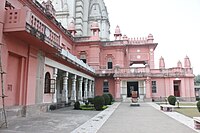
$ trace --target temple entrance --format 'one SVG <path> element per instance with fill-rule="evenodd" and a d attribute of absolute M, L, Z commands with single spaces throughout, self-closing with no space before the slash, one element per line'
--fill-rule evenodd
<path fill-rule="evenodd" d="M 174 96 L 176 97 L 180 97 L 180 83 L 181 81 L 180 80 L 176 80 L 175 82 L 174 80 Z"/>
<path fill-rule="evenodd" d="M 127 97 L 131 97 L 131 95 L 132 91 L 136 91 L 137 93 L 137 97 L 139 97 L 139 95 L 138 82 L 136 81 L 132 82 L 127 82 Z"/>

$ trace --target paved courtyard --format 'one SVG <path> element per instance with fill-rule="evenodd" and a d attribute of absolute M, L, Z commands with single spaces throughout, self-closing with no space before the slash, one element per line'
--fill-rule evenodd
<path fill-rule="evenodd" d="M 180 115 L 178 117 L 184 118 L 178 121 L 174 119 L 178 118 L 176 113 L 165 113 L 157 109 L 155 103 L 140 103 L 140 107 L 131 107 L 129 103 L 115 103 L 104 111 L 87 111 L 73 110 L 73 107 L 70 107 L 42 114 L 37 116 L 31 117 L 23 117 L 15 119 L 9 119 L 9 128 L 1 128 L 0 133 L 38 133 L 36 132 L 45 133 L 53 133 L 57 132 L 62 133 L 119 133 L 153 133 L 195 133 L 199 131 L 192 130 L 193 124 L 190 118 L 188 118 L 191 125 L 189 129 L 187 122 L 184 126 L 181 122 L 189 121 Z"/>
<path fill-rule="evenodd" d="M 30 117 L 22 117 L 15 119 L 10 119 L 8 123 L 8 127 L 7 129 L 5 128 L 1 129 L 0 127 L 0 133 L 69 133 L 79 126 L 81 125 L 89 119 L 90 119 L 99 113 L 99 111 L 87 111 L 73 110 L 73 106 L 61 109 L 46 113 L 42 113 L 41 115 Z"/>

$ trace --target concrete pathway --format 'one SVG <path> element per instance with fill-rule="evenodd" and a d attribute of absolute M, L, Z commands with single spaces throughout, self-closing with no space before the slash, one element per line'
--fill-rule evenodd
<path fill-rule="evenodd" d="M 189 133 L 197 133 L 194 130 L 171 118 L 160 111 L 154 108 L 150 105 L 146 103 L 140 103 L 141 107 L 132 107 L 131 108 L 130 103 L 121 103 L 119 106 L 111 116 L 99 130 L 97 133 L 134 133 L 132 132 L 139 133 Z"/>
<path fill-rule="evenodd" d="M 96 133 L 106 121 L 108 118 L 109 120 L 109 118 L 118 107 L 120 103 L 119 102 L 115 102 L 115 103 L 105 110 L 101 112 L 92 118 L 76 129 L 72 132 L 70 133 Z"/>
<path fill-rule="evenodd" d="M 187 126 L 197 132 L 200 132 L 200 131 L 195 129 L 194 127 L 194 123 L 193 119 L 184 115 L 174 111 L 175 112 L 164 112 L 160 110 L 160 106 L 158 104 L 154 103 L 150 102 L 152 103 L 147 103 L 156 109 L 160 111 L 166 115 L 168 115 L 170 117 L 183 124 L 186 126 Z M 187 106 L 187 107 L 184 106 L 184 108 L 189 108 L 191 108 Z"/>

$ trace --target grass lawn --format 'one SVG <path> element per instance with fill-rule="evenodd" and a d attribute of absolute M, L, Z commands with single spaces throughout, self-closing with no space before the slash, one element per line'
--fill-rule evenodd
<path fill-rule="evenodd" d="M 182 106 L 195 106 L 196 108 L 196 102 L 180 102 L 179 105 Z M 177 103 L 176 104 L 177 106 Z"/>
<path fill-rule="evenodd" d="M 175 111 L 182 114 L 192 118 L 195 117 L 200 117 L 200 113 L 198 111 L 196 107 L 194 108 L 175 108 Z"/>
<path fill-rule="evenodd" d="M 199 113 L 197 107 L 196 107 L 196 102 L 181 102 L 180 101 L 179 106 L 195 106 L 195 107 L 188 107 L 190 108 L 187 107 L 175 108 L 175 111 L 184 115 L 192 118 L 195 117 L 200 117 L 200 111 Z M 162 103 L 157 103 L 158 105 L 163 104 L 167 104 L 164 102 Z M 177 107 L 177 102 L 176 105 Z"/>
<path fill-rule="evenodd" d="M 82 105 L 80 106 L 81 110 L 95 110 L 95 109 L 94 105 Z M 104 105 L 102 109 L 104 110 L 109 107 L 105 105 Z"/>

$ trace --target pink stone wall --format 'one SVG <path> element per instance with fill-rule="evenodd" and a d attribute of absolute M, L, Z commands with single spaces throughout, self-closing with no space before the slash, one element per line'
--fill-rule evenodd
<path fill-rule="evenodd" d="M 25 90 L 26 80 L 25 82 L 26 75 L 25 73 L 27 69 L 26 68 L 26 64 L 28 48 L 23 42 L 21 42 L 15 38 L 11 37 L 7 37 L 5 36 L 2 38 L 6 41 L 5 45 L 3 45 L 2 49 L 3 53 L 2 54 L 4 55 L 2 60 L 3 62 L 3 71 L 7 72 L 6 73 L 4 76 L 4 83 L 5 95 L 9 96 L 4 100 L 7 106 L 17 105 L 21 105 L 25 103 Z"/>
<path fill-rule="evenodd" d="M 168 97 L 170 95 L 174 95 L 174 81 L 176 81 L 176 78 L 153 78 L 150 80 L 155 81 L 156 81 L 157 85 L 157 93 L 152 93 L 152 97 Z M 179 78 L 180 86 L 179 84 L 180 97 L 184 97 L 188 98 L 191 97 L 195 97 L 195 93 L 193 87 L 194 89 L 194 79 L 192 78 Z"/>
<path fill-rule="evenodd" d="M 107 78 L 99 78 L 95 79 L 95 96 L 100 95 L 104 94 L 103 93 L 103 84 L 104 80 L 108 80 L 109 84 L 109 94 L 110 92 L 113 96 L 114 98 L 115 96 L 115 82 L 113 78 L 105 77 Z"/>

